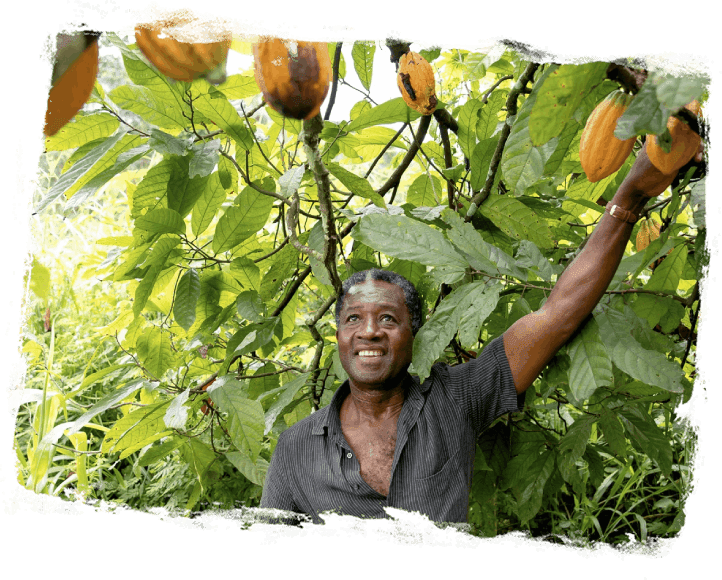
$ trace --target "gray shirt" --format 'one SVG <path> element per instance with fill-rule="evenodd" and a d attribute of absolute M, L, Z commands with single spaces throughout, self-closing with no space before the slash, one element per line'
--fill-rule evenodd
<path fill-rule="evenodd" d="M 342 432 L 339 416 L 341 404 L 350 391 L 348 381 L 338 388 L 329 405 L 292 426 L 280 435 L 264 484 L 261 506 L 307 514 L 317 523 L 322 523 L 320 513 L 327 511 L 367 518 L 385 518 L 384 505 L 419 512 L 438 522 L 466 522 L 477 437 L 497 416 L 520 409 L 523 398 L 517 396 L 501 336 L 484 347 L 478 358 L 457 366 L 435 364 L 430 375 L 422 384 L 408 373 L 404 379 L 406 394 L 397 425 L 397 437 L 388 496 L 384 496 L 370 487 L 360 475 L 360 465 Z"/>

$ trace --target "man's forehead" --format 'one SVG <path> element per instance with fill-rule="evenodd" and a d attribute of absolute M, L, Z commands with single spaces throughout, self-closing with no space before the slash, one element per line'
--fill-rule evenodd
<path fill-rule="evenodd" d="M 346 298 L 344 301 L 343 308 L 351 307 L 355 303 L 387 303 L 399 307 L 405 306 L 405 297 L 402 289 L 397 285 L 383 281 L 377 280 L 370 280 L 353 286 L 346 292 Z"/>

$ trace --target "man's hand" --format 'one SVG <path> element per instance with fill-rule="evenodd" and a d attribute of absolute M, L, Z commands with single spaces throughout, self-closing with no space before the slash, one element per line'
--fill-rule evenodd
<path fill-rule="evenodd" d="M 657 196 L 664 192 L 672 182 L 677 173 L 665 174 L 658 170 L 650 161 L 646 151 L 647 144 L 645 140 L 644 145 L 637 156 L 636 160 L 625 180 L 632 190 L 649 198 Z M 698 150 L 695 156 L 695 160 L 699 163 L 702 159 L 704 150 L 702 141 Z"/>

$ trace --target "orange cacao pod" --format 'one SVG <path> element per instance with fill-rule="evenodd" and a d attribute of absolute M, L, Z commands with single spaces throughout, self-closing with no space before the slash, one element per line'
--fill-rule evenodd
<path fill-rule="evenodd" d="M 255 78 L 267 104 L 284 116 L 300 120 L 312 118 L 318 114 L 326 96 L 332 76 L 332 68 L 326 42 L 299 42 L 274 38 L 269 38 L 253 44 Z"/>
<path fill-rule="evenodd" d="M 97 36 L 90 39 L 86 36 L 88 44 L 75 60 L 68 67 L 53 83 L 49 92 L 45 120 L 44 132 L 46 136 L 52 136 L 73 118 L 90 96 L 94 85 L 98 70 L 98 47 Z M 60 40 L 56 57 L 56 64 L 62 58 L 61 51 Z"/>
<path fill-rule="evenodd" d="M 657 136 L 650 135 L 647 141 L 647 154 L 651 162 L 664 174 L 673 174 L 692 159 L 699 147 L 701 139 L 687 124 L 671 115 L 666 123 L 672 138 L 672 143 L 670 152 L 666 154 L 659 144 Z M 701 116 L 701 105 L 695 100 L 684 107 L 696 116 Z"/>
<path fill-rule="evenodd" d="M 596 182 L 616 172 L 621 166 L 632 151 L 636 137 L 621 141 L 613 135 L 617 122 L 629 105 L 633 97 L 619 90 L 607 96 L 592 112 L 587 121 L 580 140 L 579 155 L 581 164 L 590 182 Z"/>
<path fill-rule="evenodd" d="M 213 42 L 183 42 L 168 34 L 175 28 L 179 28 L 193 21 L 193 17 L 187 13 L 179 13 L 166 19 L 147 24 L 138 25 L 135 30 L 136 44 L 143 54 L 157 69 L 167 77 L 175 80 L 190 82 L 197 78 L 208 75 L 226 61 L 231 42 L 231 35 L 225 31 L 221 33 L 221 40 Z M 215 82 L 222 82 L 225 78 L 224 72 L 216 79 L 211 79 Z"/>
<path fill-rule="evenodd" d="M 435 93 L 435 79 L 433 69 L 426 59 L 418 53 L 410 51 L 400 57 L 397 77 L 397 85 L 405 102 L 412 108 L 423 115 L 431 115 L 437 107 L 437 99 Z"/>

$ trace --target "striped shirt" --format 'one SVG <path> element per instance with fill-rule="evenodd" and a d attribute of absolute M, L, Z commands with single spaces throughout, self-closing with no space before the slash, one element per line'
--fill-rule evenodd
<path fill-rule="evenodd" d="M 271 460 L 265 482 L 260 506 L 306 514 L 316 523 L 322 523 L 321 513 L 326 511 L 366 518 L 386 518 L 385 506 L 420 512 L 436 522 L 466 522 L 477 437 L 497 416 L 521 409 L 523 398 L 517 396 L 503 343 L 500 336 L 483 349 L 478 358 L 457 366 L 437 364 L 432 367 L 431 374 L 422 384 L 408 373 L 405 378 L 405 399 L 398 419 L 396 443 L 388 495 L 384 496 L 370 487 L 360 475 L 360 465 L 342 432 L 339 413 L 343 401 L 350 391 L 347 380 L 335 393 L 330 404 L 297 423 L 281 434 Z"/>

